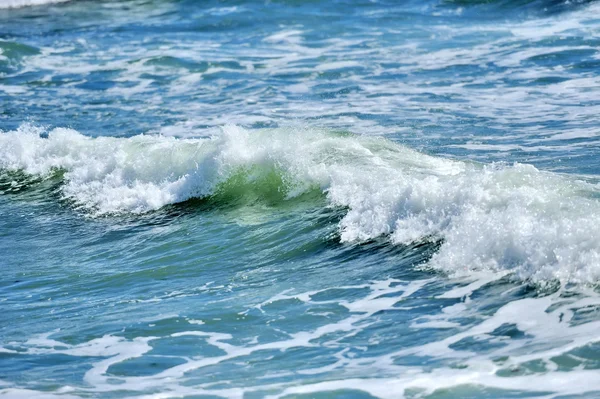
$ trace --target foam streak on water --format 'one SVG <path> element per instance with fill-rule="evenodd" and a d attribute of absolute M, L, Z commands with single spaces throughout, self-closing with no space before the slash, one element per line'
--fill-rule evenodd
<path fill-rule="evenodd" d="M 365 134 L 391 134 L 434 151 L 478 159 L 511 157 L 559 170 L 573 171 L 567 159 L 582 158 L 578 167 L 591 170 L 598 166 L 589 147 L 597 144 L 597 77 L 598 5 L 593 3 L 564 13 L 523 20 L 521 16 L 502 18 L 499 10 L 488 11 L 496 20 L 478 19 L 450 7 L 376 6 L 357 8 L 352 20 L 344 21 L 344 13 L 334 7 L 318 6 L 323 15 L 336 15 L 342 20 L 339 24 L 319 23 L 319 29 L 309 26 L 316 20 L 310 8 L 262 8 L 251 5 L 220 8 L 187 8 L 195 20 L 204 21 L 198 26 L 179 23 L 175 6 L 165 1 L 148 10 L 141 6 L 117 13 L 119 3 L 103 2 L 101 7 L 91 9 L 74 1 L 71 6 L 86 30 L 100 30 L 100 36 L 85 35 L 40 45 L 38 53 L 19 60 L 9 72 L 6 84 L 0 87 L 13 102 L 28 109 L 42 106 L 63 109 L 85 108 L 88 116 L 78 115 L 105 134 L 114 128 L 111 115 L 146 115 L 141 127 L 127 129 L 129 133 L 150 131 L 179 136 L 230 123 L 252 126 L 273 126 L 288 118 L 319 119 L 318 124 Z M 115 44 L 112 30 L 152 29 L 153 24 L 164 24 L 159 36 L 130 37 Z M 246 32 L 246 14 L 265 22 L 261 31 Z M 390 21 L 404 21 L 416 12 L 425 25 L 395 24 Z M 245 32 L 252 45 L 239 47 L 236 27 Z M 176 30 L 208 32 L 183 38 Z M 99 90 L 110 104 L 98 104 L 94 99 Z M 440 125 L 452 126 L 450 137 L 435 127 Z M 73 120 L 55 121 L 57 126 L 68 126 Z M 436 139 L 442 136 L 448 141 L 441 149 Z M 16 125 L 24 120 L 18 116 L 10 121 Z M 28 86 L 10 83 L 26 79 Z M 343 29 L 344 24 L 356 23 L 353 29 Z M 87 21 L 96 21 L 90 28 Z"/>
<path fill-rule="evenodd" d="M 286 397 L 290 395 L 345 390 L 368 393 L 379 398 L 411 397 L 416 393 L 426 395 L 442 389 L 455 389 L 457 394 L 469 394 L 469 386 L 506 392 L 515 390 L 550 398 L 566 395 L 577 395 L 600 390 L 594 370 L 585 370 L 588 360 L 575 355 L 581 348 L 592 347 L 598 342 L 599 321 L 578 325 L 572 323 L 576 313 L 592 306 L 600 306 L 600 298 L 572 299 L 560 292 L 553 295 L 510 302 L 465 328 L 451 321 L 474 316 L 479 310 L 469 300 L 442 307 L 435 315 L 411 319 L 409 330 L 414 334 L 445 324 L 443 328 L 451 332 L 446 338 L 380 355 L 357 356 L 348 350 L 345 345 L 379 322 L 374 315 L 389 311 L 411 314 L 412 303 L 436 282 L 432 279 L 412 282 L 390 280 L 374 282 L 368 285 L 368 296 L 339 304 L 351 312 L 349 316 L 334 323 L 322 325 L 314 330 L 290 333 L 286 339 L 263 343 L 233 344 L 239 337 L 234 334 L 205 331 L 189 322 L 186 330 L 165 336 L 138 337 L 130 340 L 115 336 L 107 336 L 74 345 L 56 341 L 43 336 L 29 340 L 18 347 L 20 355 L 52 356 L 65 355 L 73 357 L 105 358 L 94 362 L 84 376 L 88 389 L 62 390 L 72 398 L 82 394 L 109 392 L 118 389 L 124 392 L 138 392 L 160 389 L 161 393 L 139 396 L 146 398 L 176 397 L 190 395 L 215 395 L 227 398 L 240 398 L 252 393 L 271 398 Z M 329 349 L 332 355 L 327 366 L 318 368 L 302 367 L 265 375 L 259 385 L 239 387 L 208 383 L 193 386 L 186 382 L 220 364 L 252 362 L 260 353 L 272 353 L 274 357 L 294 357 L 293 353 L 320 347 Z M 162 341 L 176 340 L 184 337 L 188 343 L 217 348 L 220 355 L 190 358 L 182 355 L 182 363 L 150 376 L 138 377 L 112 376 L 120 363 L 134 360 L 148 354 Z M 304 293 L 278 295 L 256 306 L 263 314 L 284 301 L 294 300 L 315 307 L 327 305 L 335 302 L 313 299 L 329 290 L 318 290 Z M 431 371 L 426 367 L 401 365 L 410 355 L 426 358 L 430 364 L 441 363 Z M 485 354 L 477 354 L 459 343 L 472 339 L 491 346 Z M 27 391 L 9 388 L 3 392 L 10 396 L 28 395 Z M 274 381 L 289 373 L 297 374 L 292 383 Z M 330 374 L 334 377 L 321 382 L 311 383 L 311 377 Z M 470 298 L 480 287 L 472 291 L 462 290 L 465 298 Z M 509 334 L 522 334 L 520 340 L 509 340 Z M 347 286 L 338 289 L 349 290 L 366 288 Z M 454 295 L 449 291 L 439 297 L 450 298 Z M 239 315 L 249 315 L 250 307 Z M 371 349 L 362 348 L 367 355 Z"/>

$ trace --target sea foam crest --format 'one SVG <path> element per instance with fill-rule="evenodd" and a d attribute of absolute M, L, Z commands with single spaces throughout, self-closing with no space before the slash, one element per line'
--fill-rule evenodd
<path fill-rule="evenodd" d="M 129 138 L 87 137 L 71 129 L 54 129 L 47 134 L 40 129 L 25 124 L 20 129 L 0 134 L 0 167 L 5 170 L 17 170 L 36 175 L 47 175 L 57 168 L 65 172 L 62 195 L 95 215 L 126 212 L 137 213 L 155 210 L 165 205 L 214 194 L 220 184 L 240 170 L 254 170 L 246 175 L 246 185 L 265 171 L 276 171 L 284 177 L 287 198 L 294 197 L 314 188 L 322 190 L 332 205 L 345 207 L 349 210 L 340 223 L 341 240 L 345 242 L 360 242 L 384 236 L 397 245 L 426 240 L 438 240 L 443 244 L 429 264 L 453 274 L 469 273 L 474 270 L 513 271 L 521 277 L 542 281 L 553 279 L 574 282 L 596 282 L 600 277 L 600 205 L 596 186 L 552 173 L 542 172 L 529 165 L 481 165 L 428 156 L 382 138 L 341 134 L 315 129 L 272 129 L 251 131 L 235 126 L 225 126 L 220 134 L 210 138 L 188 139 L 142 135 Z"/>

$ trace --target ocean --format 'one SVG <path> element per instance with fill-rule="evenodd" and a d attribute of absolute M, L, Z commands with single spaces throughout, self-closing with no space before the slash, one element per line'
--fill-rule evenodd
<path fill-rule="evenodd" d="M 160 398 L 301 399 L 600 398 L 600 2 L 575 0 L 221 0 L 0 0 L 0 398 Z"/>

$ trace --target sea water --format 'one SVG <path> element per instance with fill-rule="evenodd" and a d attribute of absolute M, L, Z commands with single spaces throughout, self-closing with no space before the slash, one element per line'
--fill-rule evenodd
<path fill-rule="evenodd" d="M 600 3 L 577 0 L 465 0 L 203 1 L 181 0 L 1 0 L 0 17 L 0 397 L 13 398 L 592 398 L 600 396 Z"/>

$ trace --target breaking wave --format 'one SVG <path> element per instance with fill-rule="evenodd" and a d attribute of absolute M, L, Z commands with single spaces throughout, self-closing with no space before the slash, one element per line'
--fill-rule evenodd
<path fill-rule="evenodd" d="M 228 196 L 242 195 L 252 189 L 271 201 L 285 201 L 314 190 L 321 190 L 332 206 L 346 208 L 347 212 L 339 224 L 341 241 L 358 244 L 381 236 L 396 244 L 407 244 L 427 240 L 439 241 L 443 243 L 428 265 L 452 274 L 466 274 L 481 270 L 513 272 L 517 277 L 539 281 L 559 280 L 563 282 L 596 283 L 600 277 L 600 193 L 595 185 L 553 173 L 544 172 L 525 164 L 475 164 L 426 155 L 385 139 L 307 128 L 270 129 L 250 131 L 236 126 L 224 126 L 220 134 L 207 138 L 188 139 L 142 135 L 129 138 L 87 137 L 74 130 L 58 128 L 48 132 L 30 125 L 23 125 L 17 130 L 0 134 L 0 164 L 5 178 L 18 173 L 37 177 L 62 176 L 61 196 L 93 215 L 143 213 L 193 198 L 213 197 L 225 191 Z M 21 183 L 16 179 L 8 184 L 16 187 Z"/>

